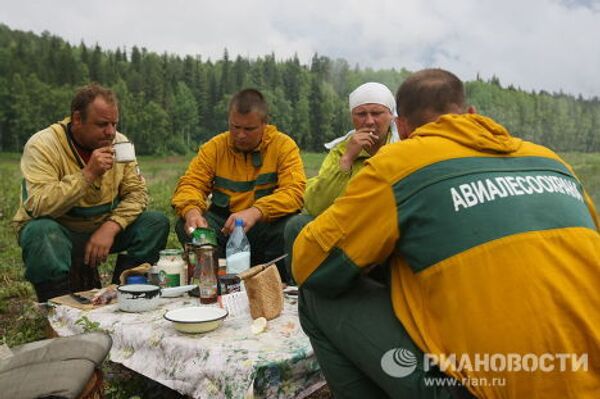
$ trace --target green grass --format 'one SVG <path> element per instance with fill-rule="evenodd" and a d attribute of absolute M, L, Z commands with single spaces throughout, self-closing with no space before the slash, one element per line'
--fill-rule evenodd
<path fill-rule="evenodd" d="M 0 159 L 0 207 L 0 333 L 4 342 L 11 346 L 44 338 L 45 334 L 45 320 L 36 309 L 34 302 L 29 299 L 35 298 L 30 284 L 24 280 L 20 249 L 16 242 L 16 237 L 9 223 L 16 210 L 19 200 L 19 183 L 20 179 L 19 164 L 20 154 L 1 154 Z"/>
<path fill-rule="evenodd" d="M 597 207 L 600 203 L 600 154 L 596 153 L 563 153 L 561 155 L 574 169 L 578 177 L 583 183 L 585 188 L 592 198 Z M 600 211 L 598 207 L 596 211 Z"/>

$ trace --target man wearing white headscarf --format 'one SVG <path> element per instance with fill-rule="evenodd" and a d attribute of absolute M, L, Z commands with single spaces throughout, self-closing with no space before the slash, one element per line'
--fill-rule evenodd
<path fill-rule="evenodd" d="M 364 161 L 372 156 L 385 144 L 399 140 L 394 122 L 395 110 L 395 100 L 393 94 L 385 85 L 374 82 L 368 82 L 355 89 L 349 96 L 349 107 L 354 128 L 344 136 L 324 145 L 331 150 L 321 165 L 318 175 L 308 180 L 304 196 L 304 206 L 307 213 L 314 217 L 318 215 L 330 206 L 333 202 L 344 190 L 350 179 L 363 167 Z"/>
<path fill-rule="evenodd" d="M 304 209 L 302 213 L 291 218 L 286 225 L 284 233 L 285 249 L 289 255 L 286 260 L 286 265 L 289 269 L 294 239 L 303 227 L 307 223 L 326 209 L 342 194 L 351 178 L 362 169 L 365 161 L 375 154 L 384 144 L 399 141 L 398 132 L 394 122 L 396 114 L 395 98 L 389 89 L 385 85 L 374 82 L 368 82 L 355 89 L 349 96 L 349 106 L 354 129 L 343 136 L 324 145 L 330 151 L 322 163 L 318 175 L 308 180 L 304 196 Z"/>

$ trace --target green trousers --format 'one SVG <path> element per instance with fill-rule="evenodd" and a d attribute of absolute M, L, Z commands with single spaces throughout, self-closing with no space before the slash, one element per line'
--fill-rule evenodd
<path fill-rule="evenodd" d="M 331 390 L 336 398 L 405 398 L 409 399 L 432 398 L 470 398 L 470 394 L 463 387 L 451 393 L 441 379 L 453 379 L 444 375 L 437 369 L 430 369 L 425 373 L 423 363 L 423 353 L 414 343 L 395 315 L 391 305 L 389 289 L 371 278 L 361 277 L 354 288 L 340 296 L 333 298 L 322 296 L 305 289 L 300 289 L 299 308 L 300 321 L 304 331 L 309 337 L 321 368 Z M 400 365 L 396 362 L 401 353 L 406 362 Z"/>
<path fill-rule="evenodd" d="M 90 233 L 78 233 L 71 231 L 51 218 L 40 218 L 29 221 L 20 232 L 19 243 L 22 249 L 22 255 L 26 270 L 25 275 L 26 279 L 35 284 L 51 281 L 56 281 L 66 278 L 70 271 L 72 259 L 83 256 L 85 245 L 91 235 Z M 127 263 L 131 266 L 146 262 L 155 263 L 159 257 L 159 251 L 165 248 L 169 232 L 169 219 L 160 212 L 146 211 L 139 215 L 136 220 L 116 236 L 110 253 L 115 253 L 127 251 Z"/>
<path fill-rule="evenodd" d="M 250 243 L 251 251 L 251 264 L 255 265 L 267 262 L 285 253 L 283 234 L 285 226 L 291 215 L 269 222 L 259 222 L 247 232 L 247 236 Z M 203 215 L 207 221 L 211 229 L 215 230 L 217 236 L 218 246 L 218 256 L 225 259 L 225 250 L 228 237 L 220 232 L 230 213 L 222 208 L 211 206 L 207 212 Z M 191 237 L 184 230 L 184 219 L 179 219 L 175 227 L 176 234 L 179 240 L 182 245 L 191 241 Z M 285 261 L 279 261 L 276 265 L 280 274 L 281 278 L 284 283 L 289 283 L 289 275 L 285 266 Z"/>

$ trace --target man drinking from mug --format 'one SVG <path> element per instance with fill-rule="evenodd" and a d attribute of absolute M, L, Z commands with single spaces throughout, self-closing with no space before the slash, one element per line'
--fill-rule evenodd
<path fill-rule="evenodd" d="M 117 97 L 111 91 L 93 83 L 78 90 L 71 103 L 71 116 L 33 135 L 25 145 L 21 161 L 21 170 L 24 178 L 21 189 L 21 205 L 13 219 L 25 265 L 25 276 L 34 286 L 39 301 L 43 302 L 53 297 L 99 285 L 97 266 L 106 260 L 109 253 L 128 251 L 126 256 L 121 255 L 113 277 L 113 283 L 124 269 L 146 262 L 155 262 L 161 249 L 165 247 L 169 229 L 168 219 L 162 213 L 145 211 L 148 201 L 147 189 L 138 171 L 137 162 L 115 163 L 112 146 L 116 142 L 128 141 L 124 135 L 115 130 L 119 118 Z"/>

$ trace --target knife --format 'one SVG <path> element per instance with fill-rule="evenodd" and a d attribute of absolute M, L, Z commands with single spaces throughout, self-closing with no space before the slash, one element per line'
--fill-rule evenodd
<path fill-rule="evenodd" d="M 282 255 L 273 259 L 272 260 L 261 265 L 259 266 L 268 266 L 277 262 L 287 257 L 289 255 L 286 253 Z"/>
<path fill-rule="evenodd" d="M 286 253 L 282 255 L 262 264 L 256 265 L 238 274 L 239 279 L 245 279 L 250 277 L 260 272 L 278 261 L 283 259 L 287 257 L 289 255 Z"/>
<path fill-rule="evenodd" d="M 70 296 L 79 303 L 82 304 L 91 304 L 91 303 L 90 299 L 76 293 L 71 293 Z"/>

